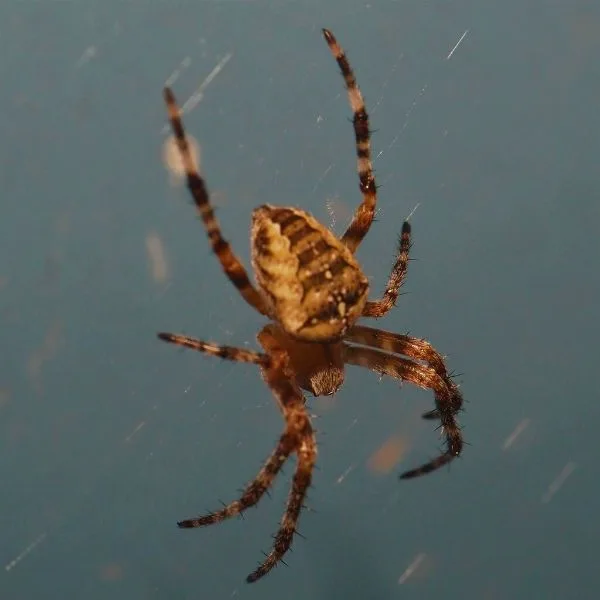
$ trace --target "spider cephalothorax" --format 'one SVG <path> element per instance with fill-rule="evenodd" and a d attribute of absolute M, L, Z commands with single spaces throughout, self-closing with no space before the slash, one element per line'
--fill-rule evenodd
<path fill-rule="evenodd" d="M 382 299 L 368 301 L 368 281 L 354 255 L 373 220 L 377 198 L 371 159 L 369 121 L 365 105 L 347 58 L 331 32 L 323 29 L 324 37 L 344 77 L 352 110 L 360 188 L 363 198 L 346 232 L 340 239 L 308 213 L 296 208 L 262 205 L 253 211 L 251 233 L 252 264 L 259 289 L 253 286 L 245 269 L 224 238 L 214 214 L 206 186 L 194 163 L 174 95 L 169 88 L 165 88 L 165 98 L 172 127 L 187 175 L 188 186 L 215 253 L 228 277 L 247 303 L 270 320 L 256 337 L 264 353 L 219 345 L 176 334 L 159 333 L 162 340 L 230 360 L 257 364 L 285 419 L 285 428 L 274 451 L 256 476 L 245 488 L 240 498 L 216 512 L 180 522 L 179 527 L 190 528 L 212 524 L 241 513 L 259 501 L 291 454 L 297 454 L 297 464 L 285 512 L 271 552 L 246 581 L 255 581 L 267 573 L 280 561 L 291 545 L 317 456 L 317 445 L 302 389 L 317 396 L 333 394 L 343 384 L 345 364 L 361 366 L 433 391 L 436 408 L 424 414 L 424 418 L 439 419 L 446 438 L 446 451 L 422 466 L 404 473 L 401 478 L 411 478 L 431 472 L 454 459 L 462 450 L 462 437 L 455 417 L 462 405 L 462 395 L 449 375 L 442 356 L 425 340 L 355 324 L 359 317 L 382 317 L 393 307 L 406 274 L 411 243 L 411 229 L 408 221 L 403 224 L 396 259 Z"/>

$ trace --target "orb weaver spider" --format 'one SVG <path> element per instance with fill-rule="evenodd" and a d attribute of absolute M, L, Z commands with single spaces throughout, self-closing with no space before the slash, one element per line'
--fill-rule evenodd
<path fill-rule="evenodd" d="M 362 200 L 349 226 L 340 239 L 308 213 L 297 208 L 263 205 L 252 211 L 251 256 L 257 287 L 250 282 L 247 272 L 223 236 L 211 205 L 207 187 L 194 162 L 174 94 L 168 87 L 163 91 L 169 118 L 185 170 L 188 186 L 214 252 L 228 278 L 249 305 L 270 320 L 256 337 L 264 352 L 219 345 L 177 334 L 159 333 L 159 339 L 228 360 L 256 364 L 272 392 L 285 421 L 285 427 L 273 452 L 239 498 L 218 511 L 179 522 L 179 528 L 194 528 L 216 523 L 239 514 L 258 503 L 290 456 L 297 454 L 297 464 L 283 517 L 271 551 L 246 581 L 253 582 L 265 575 L 280 561 L 291 546 L 317 457 L 317 444 L 302 390 L 318 396 L 334 394 L 344 382 L 344 365 L 357 365 L 433 391 L 436 408 L 424 414 L 424 418 L 439 419 L 446 439 L 446 451 L 424 465 L 401 474 L 401 478 L 408 479 L 429 473 L 448 463 L 461 453 L 463 442 L 456 416 L 462 405 L 462 395 L 448 373 L 443 358 L 426 340 L 355 324 L 360 317 L 382 317 L 394 306 L 407 271 L 411 241 L 411 227 L 407 220 L 403 223 L 396 260 L 381 299 L 368 300 L 369 283 L 354 255 L 371 225 L 375 214 L 377 191 L 371 160 L 369 117 L 352 69 L 343 50 L 329 30 L 323 29 L 324 38 L 343 75 L 353 117 L 359 184 Z"/>

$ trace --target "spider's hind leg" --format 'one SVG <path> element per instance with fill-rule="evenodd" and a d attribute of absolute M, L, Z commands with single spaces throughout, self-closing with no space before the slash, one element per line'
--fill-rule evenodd
<path fill-rule="evenodd" d="M 312 478 L 312 472 L 317 458 L 317 445 L 310 421 L 303 405 L 301 409 L 293 418 L 297 425 L 301 430 L 299 444 L 297 451 L 298 461 L 287 503 L 286 510 L 275 538 L 273 548 L 258 568 L 247 577 L 247 582 L 254 582 L 266 574 L 280 561 L 291 546 L 301 511 L 303 507 L 307 491 L 311 484 Z M 286 417 L 289 421 L 293 419 L 291 415 Z"/>
<path fill-rule="evenodd" d="M 285 435 L 291 435 L 295 441 L 295 451 L 297 455 L 297 465 L 287 503 L 285 512 L 281 520 L 279 530 L 275 536 L 272 549 L 255 571 L 248 575 L 247 582 L 254 582 L 268 573 L 281 561 L 290 548 L 297 529 L 297 525 L 312 478 L 312 473 L 317 457 L 317 444 L 310 417 L 305 404 L 305 399 L 294 378 L 294 374 L 290 371 L 288 355 L 266 326 L 259 335 L 260 344 L 268 351 L 271 362 L 270 367 L 262 369 L 263 376 L 277 400 L 286 423 Z"/>
<path fill-rule="evenodd" d="M 404 355 L 414 360 L 421 361 L 434 370 L 445 383 L 447 387 L 450 399 L 450 408 L 455 416 L 462 409 L 463 399 L 459 387 L 448 372 L 445 361 L 441 354 L 426 340 L 403 334 L 398 334 L 383 330 L 359 325 L 355 325 L 348 332 L 345 339 L 349 342 L 383 350 L 396 355 Z M 425 419 L 432 420 L 439 419 L 440 411 L 436 408 L 421 415 Z"/>
<path fill-rule="evenodd" d="M 245 488 L 240 498 L 230 503 L 220 510 L 212 513 L 178 522 L 179 528 L 195 528 L 217 523 L 240 514 L 252 506 L 256 505 L 269 488 L 285 462 L 296 448 L 296 441 L 294 437 L 285 431 L 280 438 L 278 445 L 257 475 Z"/>
<path fill-rule="evenodd" d="M 269 359 L 268 355 L 252 351 L 230 346 L 219 345 L 183 335 L 161 332 L 156 335 L 163 341 L 191 349 L 227 360 L 238 362 L 247 362 L 265 366 L 269 364 Z"/>
<path fill-rule="evenodd" d="M 404 479 L 420 476 L 431 472 L 450 462 L 460 455 L 463 445 L 462 435 L 456 419 L 457 408 L 462 402 L 458 389 L 449 387 L 446 380 L 433 368 L 403 357 L 392 355 L 378 349 L 363 347 L 357 347 L 346 345 L 346 363 L 365 367 L 378 373 L 387 375 L 401 380 L 405 380 L 419 387 L 433 390 L 437 414 L 440 419 L 446 441 L 446 451 L 442 454 L 420 467 L 405 472 L 400 477 Z"/>
<path fill-rule="evenodd" d="M 269 353 L 265 354 L 227 346 L 220 346 L 185 336 L 165 333 L 158 334 L 162 340 L 233 361 L 248 362 L 260 365 L 264 380 L 271 390 L 285 419 L 285 428 L 275 449 L 255 478 L 245 488 L 240 498 L 228 504 L 221 510 L 179 522 L 180 528 L 195 528 L 217 523 L 240 514 L 257 503 L 268 490 L 284 464 L 293 452 L 298 455 L 298 462 L 287 504 L 272 550 L 258 568 L 248 576 L 247 581 L 252 583 L 265 575 L 279 562 L 290 548 L 307 491 L 311 483 L 313 469 L 317 454 L 317 445 L 309 414 L 305 406 L 305 399 L 289 368 L 289 358 L 286 352 L 279 348 L 277 341 L 265 328 L 259 338 Z"/>

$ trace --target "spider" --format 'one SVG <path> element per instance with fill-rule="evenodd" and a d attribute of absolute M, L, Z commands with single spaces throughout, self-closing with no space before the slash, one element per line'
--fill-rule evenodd
<path fill-rule="evenodd" d="M 296 453 L 297 461 L 285 512 L 271 550 L 264 560 L 246 579 L 252 583 L 265 575 L 282 560 L 292 543 L 317 457 L 317 444 L 302 390 L 317 396 L 333 395 L 344 382 L 344 364 L 360 366 L 433 391 L 436 408 L 424 414 L 423 418 L 440 420 L 446 443 L 446 451 L 425 464 L 402 474 L 400 478 L 407 479 L 429 473 L 448 463 L 460 454 L 463 444 L 460 429 L 455 418 L 462 405 L 461 393 L 447 371 L 443 358 L 427 341 L 355 324 L 359 317 L 382 317 L 394 306 L 407 271 L 411 241 L 411 226 L 406 220 L 403 224 L 396 257 L 385 291 L 379 300 L 368 300 L 368 281 L 354 255 L 373 222 L 377 198 L 377 190 L 371 160 L 369 120 L 364 101 L 345 53 L 330 30 L 323 29 L 324 38 L 343 75 L 353 118 L 359 182 L 362 200 L 349 226 L 340 239 L 308 213 L 297 208 L 263 205 L 253 210 L 251 230 L 251 257 L 257 288 L 250 282 L 247 272 L 222 234 L 211 204 L 207 187 L 194 162 L 182 123 L 180 109 L 170 88 L 163 89 L 170 122 L 185 169 L 188 187 L 215 254 L 228 278 L 248 304 L 271 321 L 258 333 L 257 339 L 264 352 L 219 345 L 177 334 L 158 333 L 162 340 L 227 360 L 256 364 L 272 392 L 285 421 L 285 427 L 273 452 L 239 498 L 218 511 L 178 522 L 180 528 L 195 528 L 217 523 L 239 514 L 258 503 L 290 456 Z"/>

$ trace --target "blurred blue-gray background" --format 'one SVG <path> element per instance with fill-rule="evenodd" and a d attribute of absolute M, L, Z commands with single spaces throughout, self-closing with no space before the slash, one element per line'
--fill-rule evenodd
<path fill-rule="evenodd" d="M 194 598 L 385 599 L 593 599 L 600 594 L 596 554 L 600 538 L 597 425 L 600 419 L 598 378 L 600 157 L 600 4 L 587 1 L 282 2 L 122 0 L 76 2 L 8 0 L 0 6 L 0 216 L 0 319 L 2 334 L 0 377 L 0 596 L 1 600 Z M 241 519 L 202 530 L 179 531 L 174 523 L 232 499 L 271 451 L 282 427 L 281 418 L 255 367 L 221 362 L 159 343 L 154 333 L 163 329 L 250 348 L 263 321 L 242 300 L 220 271 L 184 188 L 163 164 L 166 118 L 160 90 L 169 78 L 181 102 L 193 98 L 184 122 L 202 148 L 202 164 L 226 235 L 248 265 L 248 227 L 252 208 L 262 203 L 302 206 L 340 234 L 359 200 L 350 112 L 339 71 L 320 35 L 323 25 L 331 28 L 347 51 L 371 112 L 381 212 L 358 254 L 376 294 L 384 288 L 401 222 L 413 209 L 414 257 L 399 305 L 378 326 L 431 339 L 457 373 L 468 405 L 461 418 L 468 447 L 452 467 L 416 481 L 399 481 L 396 474 L 429 458 L 441 447 L 437 431 L 419 415 L 432 406 L 432 394 L 351 368 L 344 388 L 332 399 L 310 401 L 319 431 L 319 467 L 306 511 L 288 564 L 250 587 L 243 580 L 268 549 L 284 508 L 292 466 L 278 480 L 271 496 Z"/>

